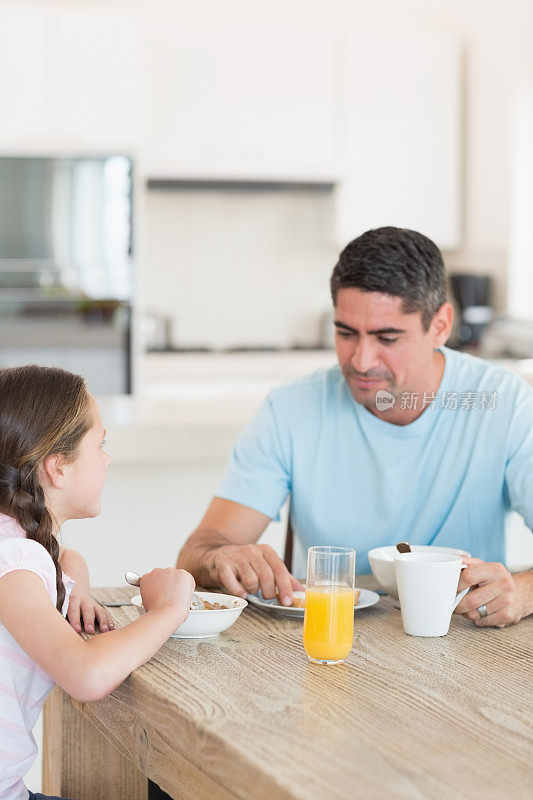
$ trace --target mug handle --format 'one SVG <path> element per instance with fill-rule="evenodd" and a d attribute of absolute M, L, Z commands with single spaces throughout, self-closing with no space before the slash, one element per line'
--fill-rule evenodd
<path fill-rule="evenodd" d="M 463 598 L 470 590 L 473 587 L 469 586 L 457 595 L 453 606 L 452 611 L 453 612 L 459 603 Z M 461 567 L 461 571 L 465 569 L 468 565 L 464 564 Z"/>

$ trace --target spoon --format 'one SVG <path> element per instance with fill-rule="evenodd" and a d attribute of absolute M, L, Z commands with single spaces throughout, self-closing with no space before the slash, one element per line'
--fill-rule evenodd
<path fill-rule="evenodd" d="M 130 585 L 139 587 L 140 585 L 141 576 L 136 573 L 128 570 L 125 574 L 125 579 Z M 199 596 L 195 593 L 193 593 L 190 607 L 192 611 L 193 610 L 204 610 L 204 606 L 203 602 Z"/>
<path fill-rule="evenodd" d="M 400 542 L 396 544 L 396 548 L 399 553 L 408 553 L 412 552 L 409 543 L 405 542 Z"/>

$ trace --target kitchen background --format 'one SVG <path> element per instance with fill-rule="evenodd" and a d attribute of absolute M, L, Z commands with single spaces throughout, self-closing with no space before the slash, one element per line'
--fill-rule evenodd
<path fill-rule="evenodd" d="M 334 362 L 328 279 L 342 245 L 368 228 L 388 224 L 418 228 L 442 246 L 449 273 L 464 276 L 453 284 L 458 321 L 453 342 L 501 362 L 533 383 L 533 46 L 533 5 L 525 0 L 371 0 L 272 0 L 268 3 L 162 0 L 35 2 L 0 2 L 0 366 L 26 362 L 57 363 L 85 374 L 101 405 L 112 461 L 100 518 L 66 524 L 63 542 L 86 555 L 95 585 L 120 584 L 125 570 L 146 571 L 158 564 L 173 564 L 177 549 L 198 522 L 218 482 L 233 441 L 271 386 Z M 508 562 L 515 567 L 533 565 L 533 539 L 517 517 L 510 517 L 507 535 Z M 282 548 L 285 520 L 269 527 L 264 539 Z M 40 791 L 40 766 L 27 777 L 33 791 Z"/>

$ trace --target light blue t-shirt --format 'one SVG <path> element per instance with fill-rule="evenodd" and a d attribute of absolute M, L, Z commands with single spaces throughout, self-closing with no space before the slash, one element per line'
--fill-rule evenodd
<path fill-rule="evenodd" d="M 459 547 L 486 561 L 504 561 L 504 517 L 510 508 L 520 513 L 529 527 L 533 527 L 533 390 L 523 380 L 480 359 L 442 347 L 446 365 L 434 403 L 409 425 L 399 426 L 380 419 L 354 400 L 338 366 L 323 370 L 272 391 L 237 442 L 216 495 L 255 509 L 275 520 L 287 496 L 291 494 L 291 522 L 295 536 L 302 547 L 325 544 L 354 547 L 357 551 L 357 573 L 369 572 L 368 549 L 401 541 Z M 405 397 L 404 402 L 421 402 L 421 398 Z"/>

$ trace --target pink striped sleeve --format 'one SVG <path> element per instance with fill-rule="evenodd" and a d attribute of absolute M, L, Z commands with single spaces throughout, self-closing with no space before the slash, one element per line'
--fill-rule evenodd
<path fill-rule="evenodd" d="M 23 570 L 35 573 L 43 582 L 52 602 L 55 604 L 57 599 L 56 584 L 56 571 L 51 557 L 44 547 L 36 541 L 20 537 L 0 539 L 0 579 L 11 571 Z"/>

